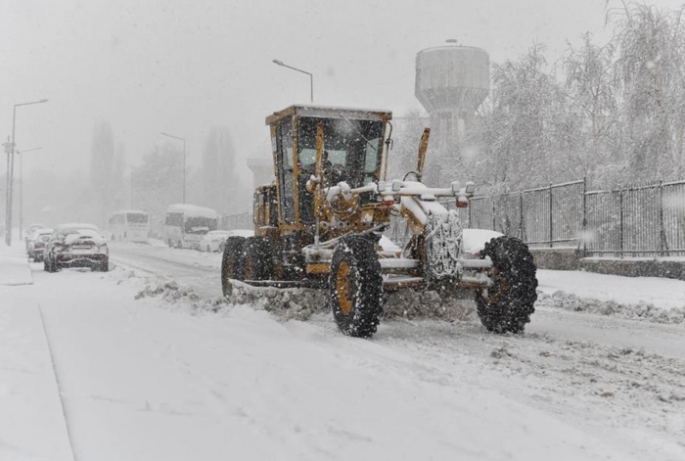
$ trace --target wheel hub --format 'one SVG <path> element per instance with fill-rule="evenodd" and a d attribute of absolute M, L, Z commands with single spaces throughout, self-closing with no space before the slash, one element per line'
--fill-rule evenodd
<path fill-rule="evenodd" d="M 339 264 L 336 274 L 336 292 L 339 306 L 342 313 L 347 316 L 351 313 L 353 302 L 352 303 L 353 284 L 350 275 L 350 268 L 347 262 L 344 261 Z"/>
<path fill-rule="evenodd" d="M 253 263 L 252 258 L 248 257 L 244 259 L 244 280 L 254 280 L 253 271 Z"/>
<path fill-rule="evenodd" d="M 504 296 L 507 288 L 506 278 L 503 276 L 497 268 L 493 268 L 489 274 L 492 284 L 491 286 L 482 292 L 483 299 L 489 304 L 496 304 L 500 302 Z"/>

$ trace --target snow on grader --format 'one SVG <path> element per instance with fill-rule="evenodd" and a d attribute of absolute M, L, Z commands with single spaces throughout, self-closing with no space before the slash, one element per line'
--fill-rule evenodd
<path fill-rule="evenodd" d="M 271 134 L 275 179 L 274 183 L 257 188 L 254 197 L 254 237 L 228 237 L 223 255 L 221 277 L 224 294 L 230 295 L 237 281 L 255 287 L 305 287 L 325 290 L 337 325 L 344 334 L 357 337 L 371 337 L 375 332 L 382 316 L 386 294 L 403 290 L 436 290 L 443 296 L 452 296 L 464 290 L 474 290 L 478 315 L 487 330 L 499 333 L 520 333 L 534 311 L 537 283 L 533 259 L 526 245 L 517 239 L 486 231 L 480 233 L 463 229 L 457 210 L 444 207 L 445 200 L 455 200 L 456 208 L 466 208 L 474 192 L 474 184 L 453 182 L 446 188 L 429 187 L 421 183 L 430 130 L 424 131 L 419 150 L 417 170 L 407 174 L 403 180 L 386 180 L 392 129 L 390 112 L 305 106 L 292 106 L 265 118 Z M 404 219 L 411 235 L 403 248 L 385 249 L 380 245 L 383 232 L 388 229 L 392 219 Z M 482 238 L 481 245 L 475 250 L 465 251 L 465 240 L 469 235 Z"/>

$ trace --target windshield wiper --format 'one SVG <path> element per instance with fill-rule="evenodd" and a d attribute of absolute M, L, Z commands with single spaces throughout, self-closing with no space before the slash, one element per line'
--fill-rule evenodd
<path fill-rule="evenodd" d="M 341 113 L 340 115 L 359 135 L 374 151 L 378 152 L 377 148 L 367 139 L 364 135 L 345 115 Z"/>

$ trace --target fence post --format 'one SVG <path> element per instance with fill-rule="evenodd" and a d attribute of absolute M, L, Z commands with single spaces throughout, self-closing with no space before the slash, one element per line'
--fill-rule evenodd
<path fill-rule="evenodd" d="M 519 232 L 519 236 L 521 240 L 525 242 L 524 235 L 524 219 L 523 202 L 524 204 L 523 196 L 524 192 L 522 190 L 519 194 L 520 219 Z"/>
<path fill-rule="evenodd" d="M 619 257 L 622 259 L 624 256 L 623 249 L 624 251 L 624 227 L 623 204 L 623 191 L 622 187 L 619 191 L 619 247 L 620 253 Z"/>
<path fill-rule="evenodd" d="M 475 202 L 474 200 L 471 200 L 469 204 L 468 211 L 468 228 L 473 228 L 472 219 L 472 209 Z"/>
<path fill-rule="evenodd" d="M 663 256 L 667 247 L 664 222 L 663 192 L 663 179 L 660 179 L 658 188 L 659 194 L 659 224 L 660 228 L 659 239 L 659 255 Z"/>
<path fill-rule="evenodd" d="M 550 240 L 549 244 L 550 248 L 553 248 L 553 191 L 552 184 L 550 181 L 549 190 L 549 238 Z"/>
<path fill-rule="evenodd" d="M 582 231 L 581 237 L 583 240 L 583 257 L 587 256 L 587 247 L 586 249 L 587 243 L 587 181 L 586 177 L 583 177 L 583 195 L 582 204 L 583 208 Z"/>

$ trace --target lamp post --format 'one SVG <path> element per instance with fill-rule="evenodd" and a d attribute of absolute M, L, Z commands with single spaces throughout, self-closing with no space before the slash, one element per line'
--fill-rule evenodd
<path fill-rule="evenodd" d="M 23 154 L 33 151 L 40 150 L 43 148 L 41 147 L 34 148 L 20 151 L 16 149 L 16 153 L 19 157 L 19 221 L 20 239 L 23 234 Z"/>
<path fill-rule="evenodd" d="M 7 167 L 8 167 L 7 176 L 6 210 L 5 229 L 5 242 L 7 246 L 11 246 L 12 240 L 12 207 L 14 160 L 15 149 L 16 115 L 16 111 L 17 107 L 36 104 L 44 103 L 48 101 L 48 99 L 41 99 L 43 100 L 16 104 L 13 107 L 13 113 L 12 136 L 10 146 L 10 152 L 8 152 Z"/>
<path fill-rule="evenodd" d="M 130 209 L 133 209 L 133 169 L 130 165 L 129 167 L 130 177 Z"/>
<path fill-rule="evenodd" d="M 302 73 L 308 75 L 310 78 L 310 101 L 313 105 L 314 100 L 313 79 L 313 74 L 304 70 L 290 66 L 277 59 L 273 59 L 272 62 L 277 65 L 283 67 Z"/>
<path fill-rule="evenodd" d="M 161 132 L 162 135 L 182 141 L 183 145 L 183 204 L 187 203 L 186 202 L 186 139 L 184 138 L 173 135 L 163 132 Z"/>

